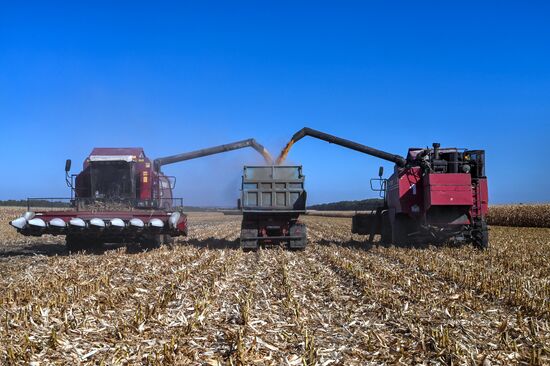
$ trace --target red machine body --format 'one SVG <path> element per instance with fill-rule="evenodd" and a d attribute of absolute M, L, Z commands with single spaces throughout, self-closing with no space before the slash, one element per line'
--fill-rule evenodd
<path fill-rule="evenodd" d="M 28 206 L 28 212 L 21 218 L 11 222 L 23 235 L 40 236 L 45 234 L 58 235 L 65 235 L 69 250 L 89 249 L 105 243 L 138 242 L 146 248 L 156 247 L 173 237 L 187 235 L 187 220 L 182 211 L 182 204 L 174 205 L 172 191 L 176 180 L 153 168 L 153 163 L 146 157 L 142 148 L 95 148 L 85 160 L 83 164 L 83 169 L 80 173 L 69 176 L 70 160 L 66 164 L 67 184 L 71 189 L 70 205 L 73 209 L 41 211 L 32 211 Z M 29 207 L 33 200 L 29 199 Z"/>
<path fill-rule="evenodd" d="M 293 144 L 307 135 L 394 163 L 394 173 L 387 179 L 382 179 L 384 169 L 380 168 L 379 179 L 371 179 L 371 188 L 380 192 L 385 204 L 374 212 L 357 214 L 352 219 L 352 232 L 369 236 L 369 241 L 373 241 L 375 235 L 380 233 L 382 242 L 395 244 L 434 243 L 449 241 L 469 242 L 480 248 L 486 248 L 488 244 L 488 231 L 486 221 L 488 206 L 487 179 L 485 175 L 485 152 L 481 150 L 474 150 L 451 148 L 441 148 L 438 143 L 434 143 L 432 148 L 410 148 L 406 157 L 390 153 L 306 127 L 293 135 L 291 139 L 279 157 L 278 162 L 282 162 Z M 373 188 L 373 182 L 379 182 L 379 188 Z"/>
<path fill-rule="evenodd" d="M 154 169 L 154 164 L 145 154 L 142 148 L 94 148 L 83 164 L 83 171 L 75 176 L 74 195 L 76 199 L 107 199 L 126 200 L 133 201 L 137 207 L 146 208 L 157 208 L 170 209 L 173 205 L 172 191 L 176 178 L 164 175 L 160 170 Z"/>
<path fill-rule="evenodd" d="M 484 150 L 461 150 L 454 148 L 441 149 L 437 143 L 433 148 L 420 149 L 410 148 L 404 166 L 396 164 L 393 174 L 386 180 L 380 177 L 381 191 L 385 199 L 383 207 L 370 214 L 356 214 L 353 219 L 352 232 L 371 235 L 371 241 L 374 234 L 381 234 L 383 242 L 401 244 L 407 243 L 455 241 L 468 241 L 481 248 L 488 247 L 488 232 L 486 222 L 486 217 L 488 210 L 488 192 L 487 179 L 484 174 L 485 168 Z"/>
<path fill-rule="evenodd" d="M 487 178 L 482 178 L 473 186 L 470 174 L 461 173 L 447 174 L 439 174 L 429 173 L 423 176 L 419 167 L 415 167 L 397 172 L 388 179 L 387 197 L 388 205 L 397 214 L 406 214 L 412 217 L 420 218 L 424 215 L 442 208 L 452 206 L 465 215 L 450 223 L 459 224 L 467 224 L 471 223 L 470 217 L 486 216 L 488 208 L 488 201 Z M 432 215 L 431 221 L 436 222 L 442 218 L 437 215 Z"/>

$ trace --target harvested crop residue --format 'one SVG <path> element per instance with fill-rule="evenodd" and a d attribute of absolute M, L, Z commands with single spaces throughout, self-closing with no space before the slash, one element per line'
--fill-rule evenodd
<path fill-rule="evenodd" d="M 350 218 L 304 217 L 309 229 L 310 246 L 302 252 L 271 249 L 245 253 L 237 248 L 241 217 L 216 214 L 190 214 L 190 237 L 178 240 L 174 246 L 143 253 L 109 246 L 102 254 L 66 255 L 60 238 L 27 238 L 15 236 L 5 222 L 19 211 L 2 211 L 0 263 L 0 356 L 2 364 L 22 364 L 36 361 L 42 364 L 209 364 L 306 365 L 420 364 L 432 362 L 443 364 L 550 364 L 550 282 L 550 229 L 494 227 L 491 231 L 491 249 L 483 253 L 471 248 L 387 248 L 366 245 L 363 237 L 350 234 Z"/>

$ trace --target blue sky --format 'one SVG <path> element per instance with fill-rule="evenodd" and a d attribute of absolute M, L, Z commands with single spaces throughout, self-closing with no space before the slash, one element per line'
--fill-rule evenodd
<path fill-rule="evenodd" d="M 72 158 L 74 171 L 94 146 L 142 146 L 151 158 L 253 137 L 276 154 L 292 134 L 305 125 L 398 154 L 405 154 L 408 146 L 426 146 L 437 140 L 444 146 L 486 149 L 491 202 L 550 202 L 548 158 L 550 131 L 550 7 L 547 2 L 345 2 L 274 2 L 131 2 L 104 2 L 52 2 L 19 6 L 0 4 L 0 154 L 4 162 L 0 182 L 0 199 L 68 195 L 63 176 L 64 159 Z M 375 197 L 368 182 L 382 163 L 390 173 L 391 164 L 319 141 L 304 139 L 293 148 L 288 161 L 304 165 L 310 203 Z M 261 161 L 251 149 L 168 166 L 164 171 L 179 178 L 176 194 L 192 205 L 233 205 L 237 198 L 242 164 Z"/>

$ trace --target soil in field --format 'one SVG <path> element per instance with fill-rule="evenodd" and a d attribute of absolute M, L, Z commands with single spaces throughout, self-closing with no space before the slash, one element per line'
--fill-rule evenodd
<path fill-rule="evenodd" d="M 550 364 L 550 267 L 549 263 L 550 229 L 493 227 L 491 231 L 491 249 L 482 253 L 469 247 L 455 248 L 390 248 L 366 244 L 363 237 L 350 234 L 350 218 L 307 217 L 309 247 L 303 252 L 293 252 L 276 248 L 245 253 L 238 249 L 240 217 L 209 213 L 189 215 L 190 236 L 176 241 L 175 245 L 144 253 L 129 251 L 124 247 L 108 246 L 102 253 L 67 255 L 60 237 L 25 238 L 15 235 L 4 223 L 14 213 L 3 211 L 0 243 L 0 358 L 3 364 L 22 364 L 36 361 L 42 364 L 227 364 L 290 365 L 447 364 Z"/>

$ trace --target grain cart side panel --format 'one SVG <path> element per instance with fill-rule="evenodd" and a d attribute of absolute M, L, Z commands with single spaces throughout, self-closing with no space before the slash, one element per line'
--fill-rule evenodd
<path fill-rule="evenodd" d="M 306 205 L 306 193 L 304 189 L 304 179 L 301 166 L 269 166 L 245 166 L 243 171 L 242 184 L 241 207 L 243 218 L 241 233 L 241 246 L 245 249 L 255 249 L 261 244 L 287 243 L 289 248 L 304 249 L 306 244 L 306 228 L 298 219 L 300 214 L 305 213 Z"/>

